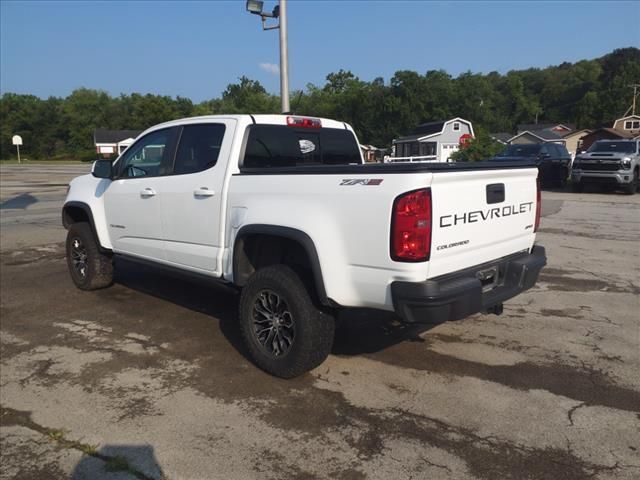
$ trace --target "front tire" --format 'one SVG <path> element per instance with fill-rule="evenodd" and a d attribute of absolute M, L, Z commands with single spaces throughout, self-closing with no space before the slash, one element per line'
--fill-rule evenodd
<path fill-rule="evenodd" d="M 635 194 L 638 189 L 640 185 L 639 172 L 637 168 L 634 171 L 633 178 L 632 182 L 626 185 L 624 189 L 624 191 L 627 195 L 631 195 Z"/>
<path fill-rule="evenodd" d="M 93 290 L 108 287 L 113 283 L 113 264 L 111 256 L 101 253 L 96 239 L 89 224 L 84 222 L 73 223 L 69 228 L 66 241 L 66 251 L 68 268 L 72 279 L 77 288 L 84 290 Z"/>
<path fill-rule="evenodd" d="M 560 174 L 560 178 L 557 181 L 558 186 L 563 189 L 565 189 L 567 185 L 568 176 L 569 174 L 567 170 L 563 169 L 562 169 Z"/>
<path fill-rule="evenodd" d="M 332 348 L 335 330 L 334 318 L 316 307 L 300 276 L 291 267 L 284 265 L 274 265 L 259 270 L 250 277 L 241 293 L 239 313 L 240 330 L 251 358 L 258 367 L 275 376 L 283 378 L 294 378 L 318 366 L 326 359 Z"/>

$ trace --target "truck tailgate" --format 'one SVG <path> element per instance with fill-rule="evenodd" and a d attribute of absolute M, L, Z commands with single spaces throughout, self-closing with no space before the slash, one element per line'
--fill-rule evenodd
<path fill-rule="evenodd" d="M 475 170 L 460 172 L 442 172 L 434 173 L 431 186 L 432 204 L 432 243 L 429 267 L 429 279 L 472 266 L 482 264 L 524 250 L 530 249 L 534 240 L 537 194 L 536 178 L 538 173 L 536 168 L 491 170 Z"/>

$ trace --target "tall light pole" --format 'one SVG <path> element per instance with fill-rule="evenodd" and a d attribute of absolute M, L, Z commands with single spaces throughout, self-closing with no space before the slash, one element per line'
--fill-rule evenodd
<path fill-rule="evenodd" d="M 288 43 L 287 20 L 287 0 L 279 0 L 279 5 L 277 5 L 271 13 L 263 11 L 263 1 L 259 0 L 247 0 L 246 5 L 247 12 L 261 16 L 263 30 L 268 30 L 279 29 L 280 63 L 280 75 L 281 105 L 282 113 L 288 113 L 290 109 L 289 96 L 288 61 Z M 266 18 L 278 18 L 279 22 L 277 25 L 267 25 Z"/>

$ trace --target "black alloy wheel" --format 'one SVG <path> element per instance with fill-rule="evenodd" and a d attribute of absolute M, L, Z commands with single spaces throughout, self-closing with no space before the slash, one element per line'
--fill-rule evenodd
<path fill-rule="evenodd" d="M 88 269 L 87 261 L 88 257 L 86 249 L 82 241 L 79 237 L 73 237 L 71 240 L 71 260 L 73 268 L 75 272 L 80 278 L 85 279 L 87 276 L 87 267 Z"/>
<path fill-rule="evenodd" d="M 266 289 L 259 292 L 254 300 L 252 313 L 253 319 L 253 333 L 258 343 L 266 353 L 275 358 L 285 356 L 290 350 L 295 340 L 296 332 L 295 323 L 289 306 L 285 300 L 278 294 L 271 290 Z"/>

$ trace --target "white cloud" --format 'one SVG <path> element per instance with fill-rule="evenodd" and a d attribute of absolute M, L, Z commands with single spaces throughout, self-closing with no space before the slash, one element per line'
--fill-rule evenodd
<path fill-rule="evenodd" d="M 279 73 L 279 67 L 277 64 L 269 63 L 260 63 L 259 66 L 261 69 L 269 73 L 274 75 L 278 75 Z"/>

